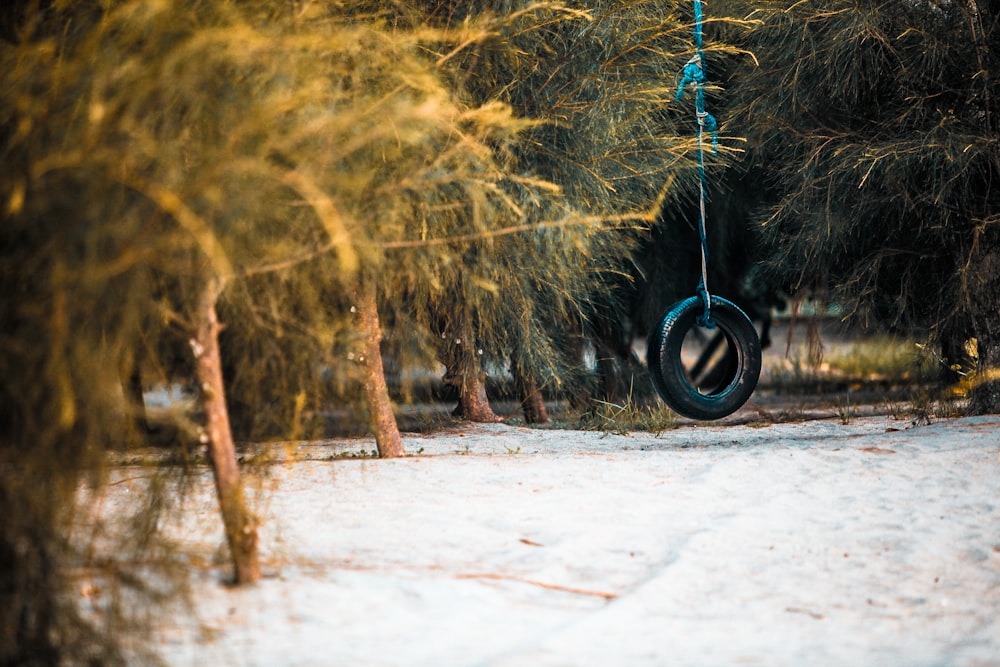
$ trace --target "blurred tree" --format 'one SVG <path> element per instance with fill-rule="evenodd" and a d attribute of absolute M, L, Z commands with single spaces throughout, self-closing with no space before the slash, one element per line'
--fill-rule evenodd
<path fill-rule="evenodd" d="M 501 147 L 529 123 L 514 117 L 506 106 L 494 103 L 471 104 L 456 94 L 441 75 L 437 56 L 428 53 L 429 46 L 450 43 L 466 44 L 480 38 L 478 25 L 461 26 L 453 30 L 431 29 L 401 3 L 372 10 L 362 5 L 343 12 L 339 19 L 354 32 L 351 49 L 329 64 L 328 74 L 337 93 L 335 122 L 322 137 L 323 150 L 307 156 L 316 187 L 351 232 L 349 236 L 363 260 L 356 276 L 338 279 L 351 299 L 359 336 L 359 352 L 351 355 L 365 366 L 363 377 L 381 456 L 403 454 L 399 435 L 393 417 L 380 354 L 383 318 L 393 323 L 395 339 L 414 335 L 404 328 L 406 323 L 421 324 L 415 347 L 427 349 L 430 338 L 462 341 L 453 346 L 468 358 L 470 336 L 463 336 L 475 305 L 467 292 L 453 290 L 456 274 L 480 290 L 489 283 L 479 270 L 486 265 L 472 257 L 497 258 L 494 238 L 508 234 L 518 215 L 510 189 L 550 190 L 549 185 L 508 177 L 503 168 Z M 466 404 L 468 418 L 489 419 L 489 405 L 474 400 L 486 396 L 475 392 Z M 427 357 L 419 355 L 401 364 L 426 365 Z M 444 333 L 443 321 L 459 323 Z"/>
<path fill-rule="evenodd" d="M 451 289 L 457 297 L 426 308 L 443 322 L 441 337 L 447 346 L 456 341 L 472 341 L 456 359 L 441 354 L 450 376 L 465 385 L 478 384 L 475 357 L 481 349 L 488 365 L 512 368 L 532 421 L 544 419 L 536 396 L 539 387 L 580 393 L 582 345 L 589 340 L 598 346 L 598 365 L 607 366 L 613 352 L 632 357 L 624 334 L 615 335 L 629 317 L 622 300 L 637 278 L 636 253 L 666 206 L 676 209 L 696 192 L 692 114 L 674 103 L 678 73 L 692 53 L 690 25 L 678 11 L 680 3 L 634 0 L 623 2 L 595 2 L 569 7 L 555 3 L 501 2 L 461 3 L 445 2 L 425 3 L 433 23 L 446 26 L 479 25 L 485 36 L 465 48 L 441 54 L 455 87 L 479 104 L 498 100 L 534 123 L 506 147 L 505 171 L 551 183 L 559 190 L 516 192 L 520 223 L 530 231 L 497 242 L 486 251 L 479 249 L 467 253 L 463 266 L 480 268 L 454 276 Z M 439 316 L 458 301 L 467 314 L 458 319 Z M 727 50 L 716 43 L 711 50 Z"/>
<path fill-rule="evenodd" d="M 0 110 L 3 289 L 3 498 L 27 510 L 3 535 L 5 618 L 4 653 L 76 651 L 61 633 L 76 616 L 63 610 L 62 539 L 81 472 L 100 469 L 102 451 L 126 439 L 124 405 L 119 377 L 177 372 L 178 346 L 189 349 L 184 366 L 197 377 L 204 423 L 179 422 L 209 447 L 237 581 L 256 578 L 256 523 L 243 501 L 225 399 L 285 423 L 293 434 L 312 390 L 327 377 L 316 366 L 342 367 L 332 348 L 337 337 L 359 345 L 380 454 L 402 454 L 379 359 L 379 305 L 394 303 L 393 285 L 432 280 L 402 247 L 418 238 L 422 257 L 439 266 L 457 255 L 453 243 L 425 243 L 439 216 L 456 221 L 455 211 L 514 210 L 501 188 L 492 146 L 485 143 L 523 125 L 499 104 L 479 109 L 455 103 L 422 45 L 451 39 L 420 28 L 398 30 L 382 10 L 317 6 L 280 10 L 267 3 L 179 5 L 139 1 L 51 6 L 26 2 L 4 31 L 2 82 L 10 100 Z M 246 328 L 220 351 L 218 312 Z M 223 383 L 224 367 L 242 374 L 231 397 Z M 356 298 L 356 321 L 347 307 Z"/>
<path fill-rule="evenodd" d="M 739 107 L 731 129 L 748 137 L 748 163 L 764 178 L 761 222 L 770 272 L 793 290 L 823 292 L 847 306 L 854 320 L 932 336 L 942 344 L 949 364 L 955 363 L 954 350 L 977 348 L 978 359 L 969 408 L 974 412 L 1000 412 L 1000 385 L 996 374 L 1000 359 L 1000 193 L 1000 141 L 998 137 L 997 41 L 1000 15 L 993 4 L 969 0 L 954 2 L 915 1 L 891 3 L 844 0 L 838 2 L 738 3 L 762 23 L 748 43 L 761 65 L 739 72 L 732 92 Z"/>
<path fill-rule="evenodd" d="M 103 452 L 126 438 L 120 375 L 140 362 L 175 371 L 160 351 L 190 345 L 189 367 L 198 375 L 205 420 L 199 435 L 211 453 L 237 581 L 256 578 L 255 523 L 243 503 L 221 379 L 217 304 L 251 322 L 262 311 L 260 286 L 276 274 L 267 304 L 283 304 L 282 294 L 293 293 L 298 311 L 283 326 L 308 330 L 308 338 L 328 342 L 327 292 L 303 287 L 317 282 L 342 289 L 358 275 L 363 226 L 345 220 L 314 174 L 339 178 L 340 193 L 352 192 L 360 180 L 348 158 L 377 138 L 385 149 L 404 143 L 417 155 L 427 126 L 453 125 L 451 115 L 437 113 L 434 96 L 421 94 L 426 75 L 411 79 L 398 50 L 376 48 L 375 39 L 413 51 L 414 37 L 397 40 L 388 32 L 299 14 L 279 16 L 266 3 L 177 5 L 138 1 L 51 7 L 27 2 L 5 22 L 0 54 L 5 101 L 0 110 L 2 228 L 0 278 L 3 290 L 0 363 L 0 493 L 4 506 L 20 508 L 0 533 L 1 661 L 58 663 L 65 654 L 107 663 L 118 656 L 113 643 L 88 634 L 71 598 L 64 597 L 68 530 L 78 483 L 87 470 L 100 471 Z M 354 107 L 343 102 L 351 90 L 368 90 L 363 67 L 373 63 L 396 78 Z M 228 357 L 237 367 L 262 368 L 255 349 L 232 348 Z M 380 103 L 388 109 L 377 126 L 358 122 Z M 388 152 L 366 162 L 364 175 L 382 172 Z M 339 67 L 338 87 L 329 85 Z"/>
<path fill-rule="evenodd" d="M 0 288 L 0 369 L 0 504 L 8 510 L 0 527 L 0 664 L 61 664 L 70 659 L 98 664 L 125 663 L 113 633 L 121 628 L 113 590 L 120 585 L 135 586 L 134 572 L 122 567 L 129 555 L 142 562 L 151 544 L 138 538 L 138 550 L 121 553 L 123 560 L 97 563 L 81 554 L 69 533 L 78 515 L 74 506 L 81 483 L 100 484 L 104 450 L 121 445 L 127 437 L 127 420 L 123 418 L 119 370 L 132 364 L 148 303 L 149 274 L 145 263 L 156 263 L 156 243 L 143 232 L 156 225 L 153 207 L 144 207 L 144 215 L 118 219 L 120 209 L 134 204 L 134 197 L 105 173 L 108 152 L 94 148 L 96 110 L 87 104 L 93 79 L 83 74 L 77 48 L 93 25 L 88 5 L 82 5 L 74 22 L 52 13 L 41 20 L 35 3 L 20 3 L 2 33 L 12 41 L 0 42 L 0 79 L 6 95 L 0 110 Z M 93 567 L 109 588 L 104 614 L 84 615 L 70 589 L 69 569 L 76 563 Z M 88 151 L 97 153 L 93 170 L 84 164 Z M 136 242 L 122 245 L 120 238 L 131 237 Z"/>
<path fill-rule="evenodd" d="M 453 8 L 443 3 L 370 2 L 275 5 L 265 1 L 188 3 L 124 0 L 113 2 L 20 2 L 0 12 L 0 77 L 6 96 L 0 111 L 1 286 L 4 290 L 0 433 L 3 501 L 25 507 L 24 520 L 5 525 L 0 550 L 5 579 L 3 658 L 24 651 L 73 651 L 60 631 L 63 537 L 83 471 L 99 471 L 103 452 L 127 440 L 128 418 L 139 414 L 142 395 L 123 397 L 120 380 L 186 373 L 196 376 L 202 414 L 184 415 L 176 424 L 209 447 L 237 581 L 257 577 L 255 519 L 243 502 L 229 408 L 248 435 L 300 433 L 307 414 L 328 408 L 330 378 L 361 380 L 380 455 L 403 453 L 381 362 L 383 340 L 421 366 L 431 349 L 457 380 L 466 417 L 494 419 L 483 388 L 483 366 L 512 366 L 541 420 L 536 391 L 574 377 L 579 360 L 570 354 L 593 318 L 616 303 L 605 278 L 628 273 L 635 238 L 652 224 L 663 202 L 679 200 L 694 177 L 690 132 L 674 132 L 674 74 L 690 54 L 686 29 L 668 7 L 652 2 L 595 3 L 587 12 L 543 1 Z"/>

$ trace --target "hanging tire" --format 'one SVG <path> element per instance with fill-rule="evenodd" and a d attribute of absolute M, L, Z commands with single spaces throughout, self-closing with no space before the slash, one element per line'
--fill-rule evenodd
<path fill-rule="evenodd" d="M 711 315 L 717 334 L 723 336 L 728 346 L 719 361 L 708 364 L 701 358 L 696 366 L 707 368 L 699 377 L 692 378 L 682 361 L 682 349 L 689 334 L 699 326 L 697 321 L 703 310 L 703 300 L 695 296 L 674 304 L 664 315 L 649 337 L 647 356 L 647 363 L 654 387 L 666 404 L 682 416 L 700 420 L 715 420 L 733 413 L 749 399 L 757 385 L 761 368 L 761 349 L 758 335 L 752 322 L 740 308 L 728 300 L 715 296 L 711 297 Z"/>

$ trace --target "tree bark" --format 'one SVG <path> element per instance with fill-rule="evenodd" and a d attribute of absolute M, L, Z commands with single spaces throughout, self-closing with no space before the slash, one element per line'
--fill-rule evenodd
<path fill-rule="evenodd" d="M 364 352 L 361 361 L 364 366 L 364 388 L 371 416 L 378 451 L 381 458 L 401 457 L 405 455 L 400 434 L 394 413 L 385 377 L 381 348 L 382 332 L 378 312 L 375 286 L 363 280 L 361 287 L 355 292 L 359 326 L 364 342 Z"/>
<path fill-rule="evenodd" d="M 205 418 L 205 430 L 201 438 L 207 446 L 227 539 L 234 565 L 234 579 L 236 584 L 250 583 L 259 579 L 258 542 L 257 521 L 249 512 L 245 505 L 226 404 L 218 338 L 220 329 L 216 309 L 217 298 L 221 290 L 218 278 L 207 279 L 199 298 L 196 313 L 196 334 L 192 343 Z"/>
<path fill-rule="evenodd" d="M 481 366 L 470 328 L 461 314 L 456 314 L 440 329 L 442 342 L 440 359 L 446 370 L 443 381 L 446 385 L 454 387 L 458 395 L 458 404 L 453 412 L 454 416 L 470 421 L 482 423 L 490 423 L 502 421 L 492 410 L 486 391 L 486 375 Z"/>
<path fill-rule="evenodd" d="M 458 404 L 453 412 L 454 416 L 470 421 L 482 423 L 492 423 L 502 421 L 492 410 L 486 391 L 486 377 L 476 356 L 469 345 L 458 338 L 445 356 L 446 373 L 443 379 L 445 384 L 455 387 L 458 393 Z"/>
<path fill-rule="evenodd" d="M 481 423 L 490 423 L 503 421 L 492 409 L 486 391 L 485 374 L 481 371 L 477 360 L 473 360 L 475 368 L 467 368 L 463 374 L 462 381 L 459 387 L 459 404 L 456 409 L 455 414 L 466 420 Z"/>
<path fill-rule="evenodd" d="M 519 357 L 515 356 L 511 369 L 526 424 L 544 424 L 548 422 L 548 417 L 541 391 L 537 383 L 528 371 L 525 364 L 521 361 Z"/>
<path fill-rule="evenodd" d="M 518 382 L 522 409 L 524 415 L 525 423 L 530 424 L 544 424 L 548 422 L 548 417 L 547 412 L 541 392 L 536 382 L 530 379 L 523 378 Z"/>

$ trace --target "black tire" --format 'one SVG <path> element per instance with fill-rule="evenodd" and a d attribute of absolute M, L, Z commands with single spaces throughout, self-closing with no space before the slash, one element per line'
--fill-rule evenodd
<path fill-rule="evenodd" d="M 649 337 L 647 356 L 647 363 L 654 387 L 665 403 L 680 415 L 699 420 L 715 420 L 732 414 L 746 402 L 755 390 L 761 370 L 761 349 L 758 335 L 752 321 L 738 306 L 723 298 L 715 296 L 711 297 L 711 315 L 717 329 L 725 338 L 728 344 L 726 356 L 709 374 L 710 380 L 700 388 L 692 381 L 682 362 L 681 351 L 686 336 L 697 325 L 697 320 L 703 312 L 703 300 L 696 296 L 676 303 L 666 312 Z"/>

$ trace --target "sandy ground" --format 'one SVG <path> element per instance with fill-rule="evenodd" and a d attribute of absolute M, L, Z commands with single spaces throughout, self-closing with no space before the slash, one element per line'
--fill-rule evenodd
<path fill-rule="evenodd" d="M 483 424 L 405 438 L 408 458 L 386 461 L 345 456 L 373 448 L 370 438 L 291 445 L 270 451 L 280 461 L 249 483 L 261 518 L 265 578 L 256 586 L 233 590 L 222 585 L 226 564 L 195 567 L 196 613 L 164 608 L 158 619 L 155 646 L 169 665 L 493 666 L 834 665 L 972 666 L 1000 664 L 1000 417 L 938 420 L 924 426 L 880 416 L 765 426 L 687 426 L 662 433 L 621 435 Z M 170 530 L 197 562 L 211 562 L 223 542 L 210 477 L 206 472 Z M 134 472 L 125 466 L 109 492 L 125 503 Z"/>

